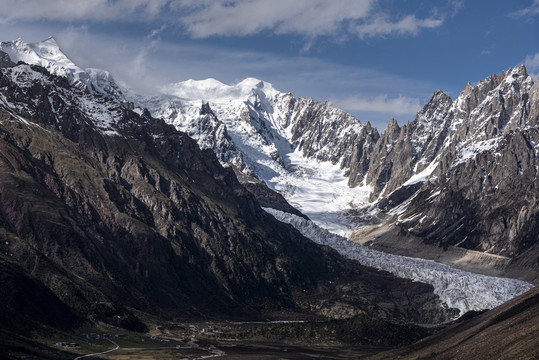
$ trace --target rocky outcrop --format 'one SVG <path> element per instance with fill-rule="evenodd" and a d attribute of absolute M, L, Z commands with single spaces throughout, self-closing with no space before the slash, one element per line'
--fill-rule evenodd
<path fill-rule="evenodd" d="M 411 173 L 410 163 L 412 162 L 411 151 L 412 151 L 406 126 L 400 127 L 395 119 L 391 118 L 386 130 L 382 134 L 375 146 L 374 150 L 371 154 L 371 160 L 369 166 L 369 171 L 366 177 L 366 183 L 373 185 L 373 196 L 375 197 L 380 194 L 384 194 L 392 190 L 387 186 L 392 180 L 399 179 L 399 175 L 409 177 Z"/>
<path fill-rule="evenodd" d="M 344 174 L 349 177 L 348 186 L 353 187 L 362 184 L 369 171 L 371 161 L 373 161 L 374 157 L 373 155 L 376 144 L 380 137 L 376 128 L 372 128 L 371 124 L 368 121 L 367 123 L 358 136 L 357 141 L 352 150 L 352 156 L 347 158 L 342 163 L 345 168 L 349 168 Z"/>
<path fill-rule="evenodd" d="M 365 182 L 373 187 L 373 191 L 371 195 L 371 200 L 388 195 L 413 176 L 422 172 L 433 162 L 439 153 L 448 132 L 448 123 L 447 117 L 452 102 L 450 97 L 438 90 L 433 95 L 430 100 L 416 116 L 413 121 L 400 127 L 395 119 L 391 119 L 386 129 L 376 144 L 371 155 Z"/>
<path fill-rule="evenodd" d="M 443 247 L 456 246 L 510 257 L 516 259 L 527 254 L 537 243 L 537 228 L 538 208 L 536 204 L 537 180 L 537 165 L 538 117 L 536 112 L 538 100 L 537 86 L 527 74 L 523 66 L 486 79 L 475 86 L 468 84 L 455 101 L 448 107 L 449 99 L 439 94 L 418 114 L 407 130 L 412 135 L 402 135 L 404 139 L 409 138 L 411 145 L 421 143 L 411 139 L 417 138 L 418 124 L 431 124 L 433 136 L 421 146 L 412 146 L 415 150 L 407 159 L 417 154 L 416 173 L 426 164 L 430 164 L 428 171 L 420 182 L 421 187 L 411 193 L 410 202 L 399 214 L 398 222 L 403 229 L 432 243 L 438 244 Z M 385 182 L 387 189 L 391 190 L 404 183 L 409 176 L 395 176 Z M 379 168 L 395 167 L 396 160 L 390 157 Z M 401 146 L 399 153 L 406 153 L 406 148 Z"/>
<path fill-rule="evenodd" d="M 2 51 L 0 51 L 0 67 L 11 67 L 15 65 L 15 63 L 11 61 L 11 60 L 8 54 Z"/>
<path fill-rule="evenodd" d="M 286 123 L 290 124 L 291 142 L 295 148 L 303 153 L 304 157 L 325 161 L 340 165 L 344 170 L 354 166 L 356 179 L 365 174 L 365 164 L 368 160 L 368 156 L 378 137 L 377 131 L 369 123 L 362 125 L 357 119 L 350 115 L 326 102 L 322 103 L 312 99 L 300 98 L 291 102 L 292 108 Z M 352 185 L 357 185 L 354 180 Z"/>
<path fill-rule="evenodd" d="M 430 100 L 416 115 L 413 121 L 409 124 L 410 142 L 412 146 L 414 161 L 413 170 L 416 174 L 420 173 L 430 164 L 435 160 L 441 149 L 449 130 L 449 123 L 448 116 L 452 103 L 452 99 L 442 91 L 438 90 L 433 95 Z"/>
<path fill-rule="evenodd" d="M 211 149 L 216 155 L 219 161 L 223 164 L 229 164 L 248 175 L 253 175 L 253 169 L 244 162 L 242 152 L 238 151 L 228 132 L 226 124 L 219 120 L 208 102 L 202 102 L 200 106 L 187 107 L 180 101 L 174 98 L 162 97 L 149 98 L 141 102 L 148 107 L 153 116 L 164 119 L 168 122 L 175 125 L 178 129 L 186 133 L 192 138 L 196 140 L 201 149 Z M 189 121 L 184 121 L 185 118 L 189 118 Z"/>
<path fill-rule="evenodd" d="M 509 134 L 501 141 L 499 147 L 490 152 L 483 152 L 448 172 L 446 176 L 424 187 L 419 195 L 414 199 L 409 207 L 411 213 L 417 213 L 418 208 L 425 217 L 421 222 L 412 220 L 406 223 L 411 232 L 429 241 L 438 243 L 444 246 L 457 245 L 465 248 L 513 257 L 523 253 L 537 241 L 537 232 L 536 219 L 539 214 L 535 195 L 538 185 L 535 152 L 535 148 L 531 140 L 539 135 L 537 128 Z"/>
<path fill-rule="evenodd" d="M 242 173 L 235 169 L 235 172 L 239 182 L 254 196 L 263 208 L 268 208 L 275 209 L 296 215 L 308 220 L 308 217 L 288 203 L 282 195 L 272 190 L 263 182 Z"/>

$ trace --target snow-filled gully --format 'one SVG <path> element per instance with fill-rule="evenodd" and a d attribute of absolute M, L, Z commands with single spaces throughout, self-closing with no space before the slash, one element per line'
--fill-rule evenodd
<path fill-rule="evenodd" d="M 480 275 L 453 268 L 433 261 L 390 254 L 370 249 L 360 244 L 351 241 L 346 238 L 321 228 L 313 222 L 294 215 L 273 209 L 266 208 L 265 210 L 279 220 L 292 225 L 308 238 L 319 244 L 330 246 L 347 258 L 358 260 L 361 264 L 389 272 L 400 277 L 430 284 L 434 287 L 434 292 L 450 307 L 459 309 L 461 314 L 473 310 L 491 309 L 521 294 L 530 289 L 532 285 L 521 280 Z"/>

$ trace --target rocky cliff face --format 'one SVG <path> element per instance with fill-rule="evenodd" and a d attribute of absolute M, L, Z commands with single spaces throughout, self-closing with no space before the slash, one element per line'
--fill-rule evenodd
<path fill-rule="evenodd" d="M 524 256 L 528 267 L 533 269 L 537 264 L 537 224 L 538 209 L 536 204 L 537 182 L 537 153 L 536 144 L 538 133 L 538 86 L 527 73 L 523 66 L 486 79 L 475 86 L 468 84 L 456 100 L 450 106 L 447 97 L 434 102 L 437 94 L 408 127 L 417 129 L 419 120 L 432 125 L 431 140 L 426 142 L 425 152 L 419 152 L 415 170 L 413 161 L 407 168 L 419 175 L 414 183 L 409 176 L 399 176 L 386 182 L 389 191 L 401 185 L 424 184 L 409 194 L 411 201 L 400 208 L 398 222 L 402 228 L 430 242 L 445 246 L 456 246 L 516 258 Z M 413 145 L 414 130 L 411 136 L 401 136 L 405 141 L 397 140 L 393 146 L 405 153 L 408 144 Z M 394 158 L 379 167 L 398 164 Z"/>
<path fill-rule="evenodd" d="M 364 125 L 352 116 L 328 103 L 305 98 L 295 98 L 291 94 L 278 92 L 269 84 L 256 79 L 247 79 L 240 83 L 232 86 L 222 84 L 214 80 L 188 81 L 172 85 L 163 91 L 167 94 L 149 99 L 139 98 L 138 103 L 148 108 L 153 115 L 161 118 L 193 136 L 202 148 L 225 149 L 229 155 L 219 156 L 222 152 L 217 151 L 218 156 L 223 163 L 227 162 L 239 168 L 244 173 L 264 180 L 264 169 L 256 171 L 257 164 L 262 157 L 275 162 L 288 170 L 285 155 L 296 150 L 306 158 L 330 162 L 345 170 L 351 177 L 350 184 L 354 186 L 361 182 L 368 169 L 369 156 L 379 136 L 377 130 L 368 123 Z M 216 120 L 225 124 L 232 141 L 224 145 L 219 137 L 203 136 L 205 124 L 196 114 L 201 111 L 200 98 L 209 99 L 207 104 L 212 110 Z M 242 157 L 243 162 L 236 162 L 238 152 Z"/>
<path fill-rule="evenodd" d="M 452 102 L 451 98 L 441 91 L 436 91 L 421 111 L 417 113 L 413 121 L 400 127 L 395 119 L 391 119 L 386 129 L 376 144 L 373 151 L 370 155 L 370 161 L 365 181 L 373 187 L 371 200 L 386 196 L 399 187 L 413 176 L 422 172 L 435 160 L 439 153 L 448 132 L 448 122 L 447 117 Z"/>
<path fill-rule="evenodd" d="M 348 169 L 354 166 L 356 177 L 362 177 L 365 173 L 365 164 L 379 136 L 377 131 L 368 123 L 363 126 L 355 118 L 341 110 L 333 107 L 328 103 L 322 103 L 312 99 L 300 98 L 296 100 L 292 99 L 290 103 L 291 108 L 286 117 L 286 125 L 290 126 L 291 142 L 295 149 L 302 152 L 303 156 L 340 165 L 344 169 Z"/>
<path fill-rule="evenodd" d="M 204 313 L 225 316 L 255 316 L 277 309 L 340 317 L 365 312 L 423 321 L 448 317 L 451 313 L 442 309 L 430 286 L 414 283 L 363 267 L 309 241 L 291 227 L 277 221 L 261 209 L 257 201 L 238 181 L 232 169 L 223 168 L 211 150 L 203 150 L 187 135 L 131 106 L 72 85 L 66 78 L 50 74 L 44 67 L 8 63 L 0 73 L 0 265 L 28 278 L 26 288 L 40 288 L 57 308 L 67 308 L 66 322 L 72 324 L 79 318 L 103 321 L 141 331 L 144 327 L 129 308 L 161 316 L 199 316 Z M 211 127 L 217 124 L 210 109 L 206 107 L 198 115 Z M 2 304 L 0 313 L 4 315 L 16 310 L 10 301 Z"/>

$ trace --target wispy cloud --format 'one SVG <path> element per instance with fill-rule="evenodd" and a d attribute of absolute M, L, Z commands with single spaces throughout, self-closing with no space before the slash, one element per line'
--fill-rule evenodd
<path fill-rule="evenodd" d="M 199 5 L 193 5 L 193 1 L 180 1 L 175 5 L 186 14 L 181 20 L 191 35 L 196 38 L 203 38 L 215 35 L 228 36 L 240 36 L 256 34 L 268 30 L 278 34 L 293 34 L 309 36 L 331 35 L 344 28 L 347 22 L 356 21 L 367 18 L 370 14 L 374 0 L 335 0 L 331 1 L 321 0 L 278 0 L 268 1 L 264 0 L 234 1 L 217 0 L 209 2 L 195 2 Z"/>
<path fill-rule="evenodd" d="M 161 40 L 160 33 L 167 29 L 165 24 L 159 28 L 151 30 L 149 35 L 146 38 L 142 47 L 140 47 L 137 54 L 134 58 L 131 65 L 131 69 L 133 73 L 136 73 L 139 78 L 145 78 L 148 73 L 148 63 L 147 59 L 148 55 L 155 51 L 158 47 Z"/>
<path fill-rule="evenodd" d="M 371 19 L 367 22 L 359 24 L 353 27 L 353 32 L 357 34 L 360 38 L 395 35 L 411 35 L 415 36 L 423 29 L 430 29 L 438 27 L 442 25 L 445 19 L 441 18 L 433 18 L 419 19 L 414 15 L 409 15 L 404 17 L 397 21 L 392 21 L 386 16 L 382 15 Z"/>
<path fill-rule="evenodd" d="M 170 3 L 170 0 L 118 0 L 114 1 L 106 0 L 49 0 L 45 1 L 39 0 L 2 0 L 2 10 L 0 14 L 0 23 L 7 23 L 18 20 L 52 20 L 70 22 L 70 21 L 85 20 L 104 21 L 120 19 L 129 20 L 140 20 L 149 17 L 153 17 L 162 12 L 166 6 Z M 139 14 L 138 18 L 134 17 L 135 14 Z"/>
<path fill-rule="evenodd" d="M 539 81 L 538 76 L 539 78 L 539 53 L 535 53 L 534 55 L 530 55 L 525 58 L 523 62 L 531 76 Z"/>
<path fill-rule="evenodd" d="M 493 52 L 497 47 L 497 45 L 495 44 L 491 44 L 488 48 L 484 49 L 481 51 L 481 55 L 491 55 Z"/>
<path fill-rule="evenodd" d="M 533 17 L 539 15 L 539 0 L 533 0 L 532 4 L 531 4 L 527 7 L 516 11 L 511 13 L 510 16 L 518 18 L 529 17 Z"/>
<path fill-rule="evenodd" d="M 452 9 L 449 14 L 450 17 L 455 17 L 465 6 L 465 1 L 463 0 L 449 0 L 449 5 Z"/>
<path fill-rule="evenodd" d="M 275 0 L 271 1 L 261 0 L 247 0 L 231 2 L 223 0 L 210 2 L 197 2 L 195 6 L 191 0 L 184 0 L 174 4 L 183 10 L 185 14 L 181 19 L 188 32 L 195 38 L 204 38 L 217 35 L 224 36 L 240 36 L 257 34 L 263 31 L 271 31 L 277 34 L 291 34 L 303 36 L 311 39 L 320 36 L 340 36 L 344 33 L 362 38 L 395 35 L 417 35 L 420 30 L 439 27 L 444 23 L 444 16 L 434 16 L 426 18 L 419 18 L 412 14 L 389 14 L 381 10 L 379 6 L 374 6 L 379 1 L 371 0 L 335 0 L 331 1 L 321 0 Z M 456 1 L 450 12 L 458 11 L 461 3 Z"/>
<path fill-rule="evenodd" d="M 460 9 L 460 1 L 453 1 L 446 15 L 434 15 L 422 18 L 415 14 L 393 13 L 389 9 L 382 7 L 379 0 L 271 0 L 119 0 L 2 0 L 2 10 L 0 14 L 0 23 L 8 23 L 18 21 L 48 20 L 65 22 L 84 21 L 104 22 L 117 21 L 150 23 L 154 21 L 165 22 L 172 26 L 179 27 L 193 38 L 206 38 L 214 36 L 245 36 L 268 32 L 280 35 L 292 35 L 304 37 L 308 43 L 303 50 L 308 49 L 314 40 L 322 36 L 340 40 L 347 37 L 368 38 L 366 37 L 416 35 L 423 29 L 432 29 L 442 25 L 445 17 Z M 430 12 L 434 14 L 438 11 L 434 6 Z"/>
<path fill-rule="evenodd" d="M 421 107 L 420 100 L 416 98 L 408 97 L 400 95 L 392 98 L 386 94 L 382 94 L 373 98 L 367 98 L 359 96 L 348 97 L 343 99 L 333 99 L 332 102 L 339 107 L 340 107 L 347 111 L 366 111 L 386 114 L 403 115 L 413 115 L 419 111 Z"/>

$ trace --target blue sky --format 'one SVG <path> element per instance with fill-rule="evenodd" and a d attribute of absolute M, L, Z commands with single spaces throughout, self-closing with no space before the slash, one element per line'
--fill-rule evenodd
<path fill-rule="evenodd" d="M 441 89 L 454 99 L 468 82 L 475 83 L 491 74 L 525 63 L 535 78 L 539 75 L 539 0 L 429 0 L 125 0 L 0 0 L 0 30 L 3 41 L 20 37 L 30 43 L 54 36 L 65 53 L 81 67 L 94 67 L 110 70 L 117 80 L 142 93 L 151 93 L 164 84 L 191 79 L 215 78 L 225 83 L 234 83 L 246 77 L 255 77 L 272 83 L 276 89 L 301 96 L 330 101 L 356 116 L 363 122 L 369 121 L 382 130 L 392 115 L 402 124 L 413 119 L 415 112 L 427 101 L 435 90 Z"/>

